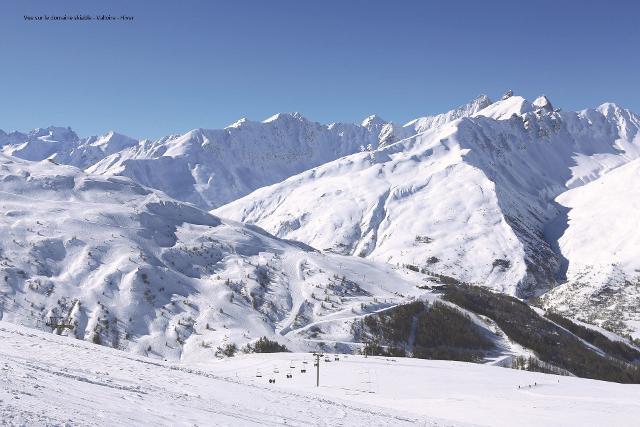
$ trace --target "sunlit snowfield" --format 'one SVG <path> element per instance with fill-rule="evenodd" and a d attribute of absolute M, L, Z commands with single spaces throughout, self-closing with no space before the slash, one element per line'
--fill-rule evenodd
<path fill-rule="evenodd" d="M 632 425 L 640 418 L 640 386 L 619 384 L 526 372 L 497 367 L 456 362 L 376 357 L 333 355 L 321 359 L 320 388 L 315 387 L 316 374 L 311 354 L 285 353 L 240 356 L 219 361 L 203 360 L 189 367 L 140 357 L 108 348 L 0 322 L 0 419 L 7 424 L 52 425 L 214 425 L 412 425 Z"/>

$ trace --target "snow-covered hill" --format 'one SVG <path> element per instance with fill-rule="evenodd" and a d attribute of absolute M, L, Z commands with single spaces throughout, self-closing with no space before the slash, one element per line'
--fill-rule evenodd
<path fill-rule="evenodd" d="M 176 201 L 125 178 L 88 175 L 73 167 L 57 165 L 50 161 L 31 162 L 0 154 L 0 318 L 143 354 L 172 359 L 186 358 L 190 354 L 208 354 L 211 358 L 218 348 L 228 343 L 243 344 L 262 336 L 279 337 L 291 348 L 306 348 L 303 341 L 288 342 L 287 335 L 317 322 L 356 316 L 407 301 L 419 291 L 414 285 L 424 278 L 411 272 L 398 273 L 387 265 L 354 258 L 322 254 L 302 244 L 280 240 L 257 228 L 221 219 L 193 206 Z"/>
<path fill-rule="evenodd" d="M 555 198 L 569 189 L 581 186 L 638 157 L 640 153 L 639 116 L 611 104 L 605 104 L 594 110 L 563 112 L 554 108 L 545 96 L 530 102 L 520 96 L 507 96 L 472 115 L 423 132 L 379 149 L 342 158 L 292 177 L 281 183 L 260 189 L 245 197 L 215 210 L 216 214 L 259 225 L 277 236 L 302 241 L 320 249 L 365 257 L 394 264 L 411 264 L 464 281 L 489 286 L 501 291 L 522 296 L 540 295 L 564 280 L 566 265 L 580 264 L 579 253 L 567 253 L 558 246 L 558 240 L 566 231 L 566 207 Z M 625 226 L 626 233 L 638 233 L 630 226 Z M 624 248 L 631 257 L 632 244 Z M 606 260 L 606 253 L 601 251 L 600 258 Z"/>
<path fill-rule="evenodd" d="M 406 425 L 441 426 L 483 425 L 500 426 L 531 426 L 634 425 L 640 415 L 640 385 L 625 385 L 457 362 L 375 357 L 350 356 L 321 363 L 320 387 L 316 388 L 311 355 L 302 353 L 240 356 L 217 362 L 204 359 L 186 365 L 153 360 L 29 329 L 0 321 L 0 419 L 7 425 L 264 425 L 293 425 L 397 426 Z"/>

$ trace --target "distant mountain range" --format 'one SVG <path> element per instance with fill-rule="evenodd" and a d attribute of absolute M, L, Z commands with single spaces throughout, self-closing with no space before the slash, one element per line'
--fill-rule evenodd
<path fill-rule="evenodd" d="M 158 357 L 185 358 L 232 343 L 242 345 L 264 335 L 301 350 L 321 344 L 347 348 L 354 343 L 353 321 L 419 299 L 437 298 L 430 289 L 438 284 L 462 282 L 484 286 L 623 334 L 640 337 L 640 231 L 640 196 L 636 182 L 640 176 L 640 116 L 611 103 L 578 112 L 562 112 L 544 95 L 533 101 L 508 93 L 494 103 L 485 95 L 447 113 L 419 118 L 401 126 L 371 115 L 360 124 L 319 124 L 296 114 L 278 114 L 260 123 L 243 119 L 221 130 L 199 129 L 153 141 L 133 139 L 112 131 L 100 137 L 81 138 L 68 128 L 53 127 L 26 132 L 0 133 L 0 318 Z"/>

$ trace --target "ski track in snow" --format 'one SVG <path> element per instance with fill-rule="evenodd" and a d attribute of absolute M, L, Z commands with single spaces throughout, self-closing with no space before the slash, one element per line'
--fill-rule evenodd
<path fill-rule="evenodd" d="M 344 402 L 308 393 L 245 383 L 215 374 L 215 370 L 201 370 L 138 358 L 122 352 L 77 341 L 31 331 L 0 321 L 0 339 L 3 344 L 0 350 L 0 419 L 5 423 L 18 425 L 23 423 L 45 425 L 71 424 L 92 425 L 280 425 L 302 426 L 311 425 L 380 425 L 443 425 L 420 416 L 351 402 Z"/>
<path fill-rule="evenodd" d="M 341 355 L 337 362 L 331 354 L 326 363 L 321 357 L 321 387 L 315 388 L 315 371 L 310 353 L 286 353 L 243 355 L 218 361 L 204 360 L 187 365 L 153 360 L 108 348 L 37 331 L 0 321 L 0 418 L 6 425 L 182 425 L 399 426 L 403 425 L 446 426 L 488 425 L 493 426 L 569 426 L 602 425 L 632 426 L 640 415 L 640 387 L 569 377 L 564 377 L 461 362 Z"/>

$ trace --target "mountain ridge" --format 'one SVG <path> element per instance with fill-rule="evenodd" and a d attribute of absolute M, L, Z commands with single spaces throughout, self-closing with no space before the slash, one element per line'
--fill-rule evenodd
<path fill-rule="evenodd" d="M 409 125 L 399 126 L 378 118 L 362 125 L 346 123 L 321 124 L 310 120 L 297 113 L 278 113 L 260 122 L 243 118 L 222 129 L 195 129 L 181 135 L 171 135 L 155 140 L 136 140 L 119 134 L 116 142 L 109 142 L 115 133 L 80 139 L 75 133 L 69 138 L 55 128 L 48 128 L 51 138 L 42 139 L 17 132 L 11 139 L 0 133 L 0 148 L 4 153 L 31 160 L 51 158 L 57 162 L 79 167 L 91 173 L 128 176 L 142 184 L 159 189 L 177 199 L 210 209 L 236 199 L 258 188 L 278 182 L 295 174 L 343 156 L 391 143 L 396 138 L 408 136 L 418 131 Z M 471 114 L 490 101 L 487 96 L 480 96 L 470 102 L 447 113 L 422 119 L 421 129 L 430 125 L 437 126 L 466 114 Z M 163 170 L 171 169 L 176 177 L 177 187 L 168 182 Z M 105 142 L 96 146 L 96 140 Z"/>
<path fill-rule="evenodd" d="M 361 124 L 320 124 L 295 113 L 279 113 L 260 122 L 243 119 L 221 130 L 195 129 L 181 135 L 171 135 L 155 140 L 136 140 L 112 131 L 100 137 L 80 138 L 69 128 L 51 127 L 24 133 L 0 133 L 0 150 L 7 155 L 76 166 L 92 175 L 110 177 L 127 176 L 140 185 L 158 190 L 172 198 L 261 226 L 283 239 L 300 241 L 322 251 L 361 256 L 398 266 L 407 265 L 466 282 L 481 284 L 524 298 L 537 297 L 553 289 L 559 289 L 546 302 L 555 308 L 602 323 L 610 314 L 597 316 L 598 304 L 589 302 L 615 276 L 616 292 L 623 295 L 620 305 L 627 308 L 629 299 L 620 283 L 635 283 L 635 266 L 598 276 L 575 270 L 573 266 L 585 264 L 562 251 L 569 247 L 562 236 L 573 236 L 571 208 L 562 204 L 562 193 L 589 186 L 640 157 L 640 119 L 638 115 L 613 103 L 575 112 L 561 111 L 545 95 L 530 101 L 509 91 L 496 103 L 484 95 L 444 114 L 415 119 L 401 126 L 374 115 L 365 118 Z M 582 289 L 580 303 L 561 290 L 588 276 L 590 281 Z M 602 260 L 608 259 L 608 253 L 594 249 Z M 626 319 L 632 324 L 639 315 L 634 312 Z M 618 331 L 634 333 L 635 327 Z"/>

